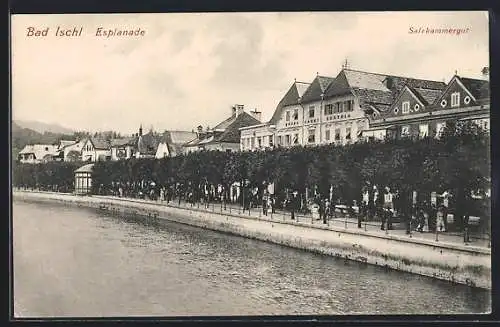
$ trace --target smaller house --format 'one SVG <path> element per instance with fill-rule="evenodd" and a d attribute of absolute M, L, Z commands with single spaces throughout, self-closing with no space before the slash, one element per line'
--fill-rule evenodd
<path fill-rule="evenodd" d="M 51 161 L 54 156 L 58 156 L 58 145 L 38 144 L 32 145 L 27 145 L 18 153 L 18 158 L 21 163 L 28 163 L 32 164 L 44 162 Z"/>
<path fill-rule="evenodd" d="M 188 142 L 184 145 L 185 151 L 188 152 L 203 150 L 236 151 L 240 151 L 240 143 L 241 133 L 240 128 L 261 124 L 260 117 L 261 113 L 256 110 L 249 113 L 245 112 L 243 105 L 236 105 L 231 107 L 231 116 L 220 123 L 213 128 L 203 132 L 199 129 L 197 138 Z"/>
<path fill-rule="evenodd" d="M 128 137 L 119 139 L 115 139 L 111 140 L 111 160 L 116 161 L 118 160 L 129 159 L 135 156 L 137 146 L 138 137 Z"/>
<path fill-rule="evenodd" d="M 135 158 L 155 158 L 160 140 L 160 136 L 156 134 L 151 130 L 147 133 L 143 135 L 142 132 L 142 127 L 140 130 L 137 142 L 137 150 L 135 153 Z"/>
<path fill-rule="evenodd" d="M 76 140 L 69 144 L 65 145 L 62 147 L 60 147 L 60 150 L 63 154 L 64 161 L 72 162 L 73 161 L 81 161 L 82 159 L 82 151 L 84 144 L 86 140 L 84 139 L 82 140 Z"/>
<path fill-rule="evenodd" d="M 193 140 L 197 137 L 197 133 L 186 131 L 165 131 L 161 137 L 158 145 L 156 154 L 155 158 L 173 157 L 183 153 L 184 151 L 183 145 Z"/>
<path fill-rule="evenodd" d="M 111 160 L 111 146 L 110 141 L 97 138 L 88 137 L 85 141 L 82 148 L 82 161 L 91 161 L 91 162 Z"/>

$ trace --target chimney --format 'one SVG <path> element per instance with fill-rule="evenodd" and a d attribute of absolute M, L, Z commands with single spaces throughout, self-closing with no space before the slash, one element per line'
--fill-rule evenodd
<path fill-rule="evenodd" d="M 142 136 L 142 130 L 143 132 L 142 125 L 141 123 L 139 130 L 139 134 L 138 132 L 139 136 Z"/>
<path fill-rule="evenodd" d="M 260 123 L 261 121 L 261 117 L 262 119 L 261 115 L 262 113 L 256 109 L 253 109 L 255 110 L 250 112 L 251 116 L 258 120 Z"/>
<path fill-rule="evenodd" d="M 236 116 L 236 117 L 242 113 L 243 113 L 244 109 L 244 105 L 237 104 L 232 107 L 232 113 L 231 111 L 232 116 Z"/>

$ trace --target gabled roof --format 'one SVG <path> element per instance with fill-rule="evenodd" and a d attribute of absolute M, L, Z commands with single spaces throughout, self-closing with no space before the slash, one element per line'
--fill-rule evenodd
<path fill-rule="evenodd" d="M 397 76 L 387 75 L 387 78 L 392 78 L 393 88 L 397 91 L 403 90 L 404 86 L 408 86 L 413 88 L 417 88 L 433 90 L 437 90 L 441 91 L 446 87 L 446 83 L 439 81 L 428 80 Z"/>
<path fill-rule="evenodd" d="M 60 140 L 60 141 L 59 145 L 60 149 L 64 148 L 70 145 L 76 144 L 78 142 L 75 140 Z"/>
<path fill-rule="evenodd" d="M 351 91 L 359 98 L 360 103 L 360 107 L 364 109 L 368 109 L 372 105 L 380 111 L 383 111 L 389 107 L 392 103 L 394 99 L 393 93 L 388 91 L 374 90 L 355 88 Z"/>
<path fill-rule="evenodd" d="M 213 137 L 210 141 L 203 143 L 220 143 L 218 142 L 227 143 L 240 143 L 240 132 L 239 128 L 244 127 L 260 124 L 260 121 L 255 118 L 246 112 L 241 112 L 236 118 L 225 130 L 221 135 Z"/>
<path fill-rule="evenodd" d="M 178 154 L 182 153 L 183 146 L 190 146 L 186 144 L 196 141 L 200 141 L 196 139 L 197 134 L 193 132 L 183 131 L 165 131 L 161 137 L 160 136 L 159 143 L 167 144 L 166 145 L 171 156 L 174 156 Z"/>
<path fill-rule="evenodd" d="M 183 144 L 195 138 L 197 134 L 193 132 L 187 131 L 168 131 L 168 133 L 170 137 L 171 142 L 174 144 Z"/>
<path fill-rule="evenodd" d="M 65 151 L 82 151 L 84 145 L 86 141 L 86 139 L 83 139 L 77 142 L 66 146 L 60 149 L 60 150 Z"/>
<path fill-rule="evenodd" d="M 74 171 L 75 173 L 78 172 L 91 172 L 89 173 L 93 172 L 93 170 L 94 164 L 87 164 L 83 166 L 82 166 Z"/>
<path fill-rule="evenodd" d="M 489 81 L 485 80 L 475 79 L 470 78 L 458 77 L 464 86 L 470 91 L 473 96 L 477 99 L 489 98 L 490 96 L 490 90 Z"/>
<path fill-rule="evenodd" d="M 274 124 L 278 121 L 281 116 L 284 107 L 297 104 L 299 100 L 310 85 L 309 83 L 295 81 L 278 104 L 276 109 L 272 117 L 269 122 L 270 124 Z"/>
<path fill-rule="evenodd" d="M 326 97 L 332 97 L 347 94 L 354 89 L 364 89 L 382 92 L 386 92 L 399 93 L 405 86 L 434 90 L 443 90 L 447 85 L 443 82 L 397 76 L 385 74 L 367 72 L 349 69 L 343 69 L 337 76 L 334 81 L 330 84 L 326 93 Z"/>
<path fill-rule="evenodd" d="M 43 157 L 49 154 L 50 155 L 57 155 L 59 151 L 58 150 L 58 146 L 56 145 L 37 144 L 33 145 L 27 145 L 18 153 L 21 154 L 34 154 L 36 160 L 37 159 L 43 159 Z"/>
<path fill-rule="evenodd" d="M 137 144 L 138 138 L 138 137 L 133 136 L 135 137 L 126 137 L 118 139 L 112 139 L 111 142 L 110 147 L 120 147 L 130 145 L 128 146 L 133 146 Z"/>
<path fill-rule="evenodd" d="M 90 138 L 90 140 L 94 146 L 95 149 L 100 150 L 107 150 L 110 148 L 111 144 L 112 143 L 107 140 L 106 140 L 98 138 Z"/>
<path fill-rule="evenodd" d="M 417 88 L 409 87 L 409 88 L 420 101 L 425 105 L 429 105 L 434 104 L 434 103 L 440 96 L 442 92 L 441 90 L 437 90 L 421 88 Z"/>
<path fill-rule="evenodd" d="M 229 117 L 215 126 L 212 130 L 224 130 L 235 120 L 237 116 L 235 115 L 233 115 Z"/>
<path fill-rule="evenodd" d="M 187 142 L 182 146 L 186 147 L 189 147 L 196 146 L 200 143 L 201 139 L 196 138 L 192 140 L 188 142 Z"/>
<path fill-rule="evenodd" d="M 139 153 L 145 155 L 155 155 L 157 151 L 158 146 L 160 142 L 160 137 L 162 137 L 158 135 L 154 135 L 151 131 L 146 134 L 141 135 L 143 136 L 139 136 L 137 143 L 137 148 Z"/>
<path fill-rule="evenodd" d="M 324 95 L 328 87 L 334 79 L 333 77 L 329 77 L 317 75 L 304 93 L 301 99 L 301 103 L 305 103 L 315 101 L 321 100 L 322 95 Z"/>

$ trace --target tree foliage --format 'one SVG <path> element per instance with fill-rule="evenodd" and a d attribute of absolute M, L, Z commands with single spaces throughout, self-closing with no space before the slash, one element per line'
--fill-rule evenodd
<path fill-rule="evenodd" d="M 236 182 L 248 181 L 250 186 L 262 189 L 268 182 L 274 182 L 276 191 L 295 190 L 304 193 L 307 187 L 327 196 L 332 186 L 337 197 L 349 202 L 360 199 L 362 186 L 367 182 L 383 187 L 388 186 L 406 192 L 417 189 L 422 193 L 452 191 L 460 195 L 472 191 L 485 191 L 490 186 L 490 147 L 489 134 L 473 123 L 461 123 L 448 130 L 441 139 L 428 138 L 417 140 L 388 140 L 384 142 L 357 143 L 345 146 L 328 145 L 315 147 L 278 148 L 259 152 L 232 152 L 206 151 L 186 154 L 171 158 L 155 159 L 134 159 L 96 163 L 94 167 L 94 187 L 111 188 L 114 183 L 138 183 L 152 181 L 159 185 L 187 184 L 194 185 L 208 184 L 228 187 Z M 73 182 L 73 171 L 78 167 L 78 163 L 52 162 L 44 165 L 15 164 L 13 174 L 13 184 L 17 186 L 56 185 L 70 187 Z"/>

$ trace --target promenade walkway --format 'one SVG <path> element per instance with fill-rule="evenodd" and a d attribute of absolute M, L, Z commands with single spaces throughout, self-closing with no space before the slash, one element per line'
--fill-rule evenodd
<path fill-rule="evenodd" d="M 249 216 L 254 219 L 279 222 L 293 223 L 290 212 L 278 210 L 272 215 L 270 209 L 267 216 L 262 213 L 262 208 L 253 208 L 249 211 L 247 210 L 243 211 L 240 205 L 234 204 L 228 204 L 224 207 L 221 203 L 213 203 L 207 204 L 197 203 L 193 204 L 183 201 L 170 201 L 167 205 L 167 201 L 157 201 L 137 199 L 127 199 L 135 202 L 139 202 L 161 204 L 174 207 L 208 211 L 223 214 L 229 214 Z M 363 222 L 361 230 L 382 235 L 393 235 L 402 238 L 414 239 L 416 241 L 421 239 L 430 242 L 436 242 L 436 237 L 438 243 L 444 243 L 486 248 L 490 248 L 490 244 L 487 239 L 471 238 L 469 243 L 464 243 L 463 235 L 456 233 L 442 232 L 438 234 L 431 232 L 426 232 L 422 233 L 413 231 L 410 235 L 407 235 L 403 224 L 394 223 L 392 230 L 385 231 L 380 229 L 380 222 L 373 222 Z M 337 213 L 337 217 L 329 219 L 326 226 L 341 227 L 350 230 L 359 230 L 357 224 L 357 219 L 349 217 L 343 214 Z M 307 216 L 295 214 L 295 222 L 299 222 L 303 226 L 317 227 L 324 226 L 323 221 L 313 219 L 312 214 Z M 108 196 L 102 196 L 104 199 Z M 108 198 L 116 198 L 111 196 Z"/>
<path fill-rule="evenodd" d="M 243 215 L 253 219 L 287 223 L 300 223 L 300 225 L 305 227 L 320 228 L 324 225 L 322 220 L 316 220 L 310 215 L 295 214 L 295 221 L 291 219 L 291 214 L 287 211 L 277 210 L 273 215 L 269 209 L 267 217 L 262 212 L 262 208 L 253 208 L 249 211 L 247 210 L 243 211 L 240 205 L 234 203 L 223 205 L 220 203 L 211 203 L 207 205 L 202 203 L 197 203 L 193 204 L 183 201 L 179 202 L 178 200 L 168 202 L 164 201 L 157 201 L 132 198 L 120 198 L 112 196 L 93 196 L 93 197 L 125 200 L 145 203 L 212 212 L 222 214 Z M 484 248 L 490 248 L 490 243 L 488 239 L 471 237 L 470 242 L 464 243 L 463 236 L 457 233 L 441 232 L 437 235 L 432 232 L 426 232 L 422 233 L 413 231 L 410 235 L 406 234 L 404 226 L 397 223 L 392 224 L 394 229 L 386 231 L 380 229 L 380 222 L 363 222 L 361 229 L 358 228 L 356 218 L 352 218 L 337 212 L 337 217 L 329 219 L 326 226 L 341 228 L 352 231 L 360 230 L 370 232 L 372 234 L 395 236 L 399 238 L 407 238 L 415 241 L 422 240 L 427 243 L 430 242 L 453 244 Z M 73 194 L 67 193 L 28 191 L 23 190 L 22 192 L 26 192 L 41 193 L 66 196 Z"/>

